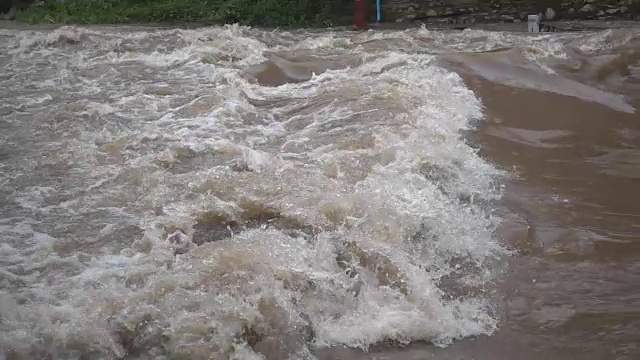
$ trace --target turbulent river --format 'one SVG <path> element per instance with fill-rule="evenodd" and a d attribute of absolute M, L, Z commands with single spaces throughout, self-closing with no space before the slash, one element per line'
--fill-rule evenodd
<path fill-rule="evenodd" d="M 631 359 L 640 354 L 640 115 L 640 31 L 636 28 L 573 33 L 533 34 L 479 30 L 435 31 L 423 28 L 398 31 L 267 31 L 234 26 L 191 29 L 68 26 L 51 28 L 0 28 L 0 359 L 277 359 Z"/>

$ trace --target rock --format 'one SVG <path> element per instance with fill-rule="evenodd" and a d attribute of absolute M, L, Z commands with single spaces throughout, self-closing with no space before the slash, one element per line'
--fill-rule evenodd
<path fill-rule="evenodd" d="M 583 12 L 594 12 L 595 10 L 594 6 L 590 4 L 586 4 L 578 11 Z"/>
<path fill-rule="evenodd" d="M 475 22 L 475 19 L 471 16 L 463 16 L 465 17 L 460 17 L 456 19 L 456 24 L 471 24 Z"/>
<path fill-rule="evenodd" d="M 190 238 L 185 234 L 182 231 L 178 230 L 168 236 L 167 240 L 170 244 L 170 245 L 174 250 L 174 255 L 178 255 L 187 253 L 191 247 L 192 243 Z"/>
<path fill-rule="evenodd" d="M 410 291 L 406 277 L 402 270 L 398 267 L 386 256 L 373 250 L 366 250 L 361 247 L 355 242 L 345 242 L 340 250 L 338 248 L 338 255 L 336 259 L 337 264 L 351 277 L 351 271 L 357 269 L 353 266 L 355 262 L 363 269 L 368 271 L 377 278 L 379 286 L 387 286 L 398 291 L 406 296 Z"/>
<path fill-rule="evenodd" d="M 31 7 L 39 7 L 44 5 L 44 1 L 28 0 L 0 0 L 0 19 L 15 20 L 18 11 L 22 11 Z M 61 0 L 54 1 L 57 2 L 62 3 Z M 4 16 L 1 14 L 6 13 Z"/>
<path fill-rule="evenodd" d="M 545 13 L 545 17 L 547 20 L 551 20 L 555 17 L 556 13 L 552 8 L 547 8 Z"/>
<path fill-rule="evenodd" d="M 17 9 L 16 7 L 12 7 L 9 11 L 5 17 L 7 20 L 11 20 L 11 21 L 15 20 L 17 13 Z"/>
<path fill-rule="evenodd" d="M 145 356 L 155 349 L 160 349 L 170 340 L 164 333 L 161 325 L 151 317 L 151 315 L 145 314 L 128 326 L 122 323 L 116 323 L 114 331 L 118 341 L 127 355 L 134 358 L 148 358 Z"/>
<path fill-rule="evenodd" d="M 595 19 L 599 17 L 622 17 L 621 14 L 625 14 L 625 18 L 631 19 L 636 17 L 637 13 L 631 10 L 632 6 L 627 4 L 631 3 L 636 4 L 636 0 L 559 0 L 555 2 L 546 1 L 541 3 L 526 1 L 518 1 L 490 0 L 476 4 L 476 1 L 449 1 L 431 0 L 427 1 L 407 0 L 394 0 L 384 7 L 388 10 L 398 9 L 392 12 L 400 17 L 399 22 L 413 22 L 418 19 L 438 22 L 432 18 L 457 17 L 474 18 L 480 21 L 512 21 L 519 19 L 523 22 L 527 22 L 527 15 L 535 14 L 535 10 L 541 9 L 541 19 L 546 20 Z M 547 7 L 537 8 L 543 4 L 547 4 Z M 482 15 L 483 11 L 489 13 Z M 442 22 L 453 22 L 446 20 Z"/>
<path fill-rule="evenodd" d="M 514 19 L 513 22 L 516 23 L 520 23 L 523 21 L 520 19 Z"/>

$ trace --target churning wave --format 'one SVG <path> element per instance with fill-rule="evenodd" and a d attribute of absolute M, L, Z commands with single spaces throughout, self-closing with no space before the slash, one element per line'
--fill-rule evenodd
<path fill-rule="evenodd" d="M 429 341 L 442 346 L 464 337 L 493 333 L 499 324 L 499 304 L 492 285 L 507 252 L 494 235 L 501 218 L 496 213 L 504 173 L 480 157 L 463 137 L 483 115 L 481 102 L 439 55 L 455 51 L 488 52 L 526 42 L 533 60 L 562 59 L 564 38 L 544 43 L 541 37 L 473 31 L 439 34 L 422 29 L 402 32 L 334 33 L 276 32 L 229 26 L 194 30 L 62 27 L 52 31 L 2 30 L 1 81 L 0 194 L 4 199 L 0 224 L 0 347 L 17 357 L 168 358 L 312 358 L 315 348 L 338 346 L 367 348 L 375 344 Z"/>

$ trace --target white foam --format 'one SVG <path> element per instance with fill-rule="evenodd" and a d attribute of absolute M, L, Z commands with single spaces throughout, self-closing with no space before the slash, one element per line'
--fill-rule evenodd
<path fill-rule="evenodd" d="M 248 328 L 260 333 L 264 341 L 280 338 L 286 344 L 277 357 L 303 358 L 312 356 L 307 333 L 314 332 L 317 346 L 343 345 L 366 348 L 378 342 L 428 340 L 442 345 L 459 338 L 494 332 L 498 325 L 490 300 L 484 295 L 448 298 L 440 280 L 461 270 L 449 262 L 464 257 L 467 274 L 456 286 L 487 285 L 494 269 L 491 262 L 505 253 L 492 234 L 499 220 L 474 201 L 500 199 L 493 181 L 503 174 L 485 161 L 461 139 L 460 132 L 482 117 L 480 102 L 457 75 L 438 66 L 435 56 L 373 48 L 361 67 L 325 71 L 306 82 L 272 87 L 261 87 L 242 70 L 261 61 L 271 38 L 278 47 L 322 55 L 353 53 L 355 43 L 368 40 L 330 33 L 308 37 L 295 33 L 268 33 L 237 26 L 194 30 L 115 32 L 64 27 L 51 33 L 18 32 L 11 65 L 19 67 L 26 55 L 38 59 L 61 58 L 60 70 L 47 79 L 29 78 L 33 82 L 50 81 L 61 89 L 55 100 L 84 105 L 74 109 L 50 104 L 70 121 L 68 133 L 54 133 L 60 153 L 42 154 L 50 168 L 30 170 L 33 183 L 49 185 L 27 187 L 11 181 L 10 186 L 20 187 L 10 200 L 28 209 L 37 209 L 56 188 L 68 197 L 51 206 L 52 219 L 31 219 L 49 234 L 32 240 L 40 249 L 16 246 L 11 257 L 51 273 L 50 277 L 25 277 L 30 286 L 11 293 L 0 290 L 4 306 L 17 314 L 0 341 L 1 346 L 35 346 L 36 338 L 50 337 L 60 354 L 68 354 L 67 341 L 88 344 L 106 356 L 122 356 L 126 351 L 114 331 L 115 323 L 134 329 L 143 317 L 169 337 L 177 349 L 204 346 L 209 353 L 224 358 L 261 358 L 240 334 Z M 279 226 L 275 218 L 246 230 L 229 226 L 231 237 L 190 249 L 188 254 L 177 254 L 166 236 L 178 230 L 189 240 L 198 231 L 196 221 L 205 211 L 240 219 L 247 204 L 273 209 L 288 219 Z M 357 274 L 351 277 L 335 262 L 346 242 L 357 245 L 349 251 L 377 260 L 398 278 L 387 282 L 376 267 L 354 258 L 350 265 Z M 75 55 L 56 40 L 65 35 L 79 41 Z M 151 85 L 167 87 L 172 91 L 153 95 L 143 92 Z M 55 140 L 33 137 L 35 144 L 23 144 L 26 150 Z M 37 114 L 43 103 L 26 103 L 28 113 Z M 5 173 L 16 174 L 28 168 L 14 163 Z M 25 66 L 25 74 L 39 77 L 42 69 Z M 107 77 L 86 71 L 94 68 L 111 69 Z M 30 307 L 18 305 L 17 296 L 30 296 Z M 2 85 L 23 89 L 24 85 L 8 79 Z M 163 50 L 145 45 L 145 40 L 163 43 Z M 31 121 L 28 135 L 45 126 Z M 383 35 L 413 38 L 411 33 Z M 310 227 L 321 234 L 310 237 Z M 113 45 L 97 46 L 103 39 Z M 158 336 L 149 346 L 164 341 Z"/>
<path fill-rule="evenodd" d="M 38 210 L 47 211 L 43 207 L 46 197 L 52 194 L 56 191 L 53 187 L 32 187 L 27 189 L 19 194 L 14 194 L 14 197 L 17 203 L 24 208 L 34 211 Z"/>

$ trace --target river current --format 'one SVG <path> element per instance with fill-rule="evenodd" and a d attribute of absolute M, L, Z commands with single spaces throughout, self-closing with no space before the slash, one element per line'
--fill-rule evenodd
<path fill-rule="evenodd" d="M 631 359 L 640 353 L 640 187 L 640 31 L 636 28 L 569 33 L 535 34 L 478 30 L 436 31 L 427 29 L 351 31 L 262 30 L 233 26 L 188 29 L 141 27 L 62 27 L 50 28 L 0 28 L 0 358 L 15 359 L 409 359 Z"/>

